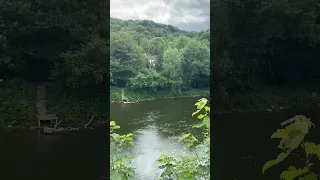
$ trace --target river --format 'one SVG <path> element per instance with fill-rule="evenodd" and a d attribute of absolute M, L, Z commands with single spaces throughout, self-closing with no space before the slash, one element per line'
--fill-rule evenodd
<path fill-rule="evenodd" d="M 107 159 L 109 144 L 107 144 L 108 132 L 105 127 L 94 131 L 80 132 L 49 136 L 40 135 L 35 131 L 26 131 L 10 132 L 0 131 L 0 159 L 1 163 L 0 180 L 18 180 L 25 179 L 36 180 L 40 179 L 53 180 L 68 180 L 72 179 L 83 180 L 98 180 L 105 176 L 109 163 Z M 211 178 L 221 180 L 254 180 L 258 179 L 262 180 L 279 179 L 280 171 L 299 162 L 297 158 L 289 158 L 289 164 L 284 164 L 268 170 L 265 175 L 261 175 L 261 169 L 265 161 L 272 159 L 276 157 L 278 141 L 269 139 L 271 135 L 278 127 L 281 122 L 297 114 L 303 114 L 311 118 L 315 125 L 319 124 L 317 118 L 320 114 L 318 109 L 310 109 L 306 110 L 291 110 L 274 112 L 215 114 L 211 117 L 212 124 L 212 173 Z M 189 132 L 191 126 L 198 121 L 190 116 L 195 109 L 194 103 L 199 99 L 195 98 L 180 98 L 163 100 L 145 101 L 134 104 L 111 104 L 111 120 L 115 120 L 121 127 L 117 133 L 133 133 L 135 144 L 133 151 L 134 156 L 133 165 L 136 169 L 137 180 L 152 180 L 157 179 L 159 172 L 156 161 L 160 154 L 164 153 L 171 154 L 183 154 L 183 146 L 176 142 L 182 133 Z M 317 138 L 320 133 L 316 127 L 307 138 L 315 142 L 319 142 Z M 200 131 L 190 130 L 196 136 L 200 135 Z"/>
<path fill-rule="evenodd" d="M 102 127 L 94 131 L 76 132 L 67 134 L 55 135 L 39 135 L 37 131 L 30 131 L 0 132 L 0 164 L 1 162 L 0 179 L 4 180 L 69 180 L 73 179 L 78 180 L 101 180 L 107 177 L 107 168 L 109 167 L 109 163 L 107 159 L 109 146 L 107 142 L 108 134 L 107 127 Z"/>

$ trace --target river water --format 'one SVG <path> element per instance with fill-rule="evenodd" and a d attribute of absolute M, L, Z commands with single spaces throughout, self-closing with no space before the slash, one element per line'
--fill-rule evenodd
<path fill-rule="evenodd" d="M 107 177 L 108 160 L 108 150 L 109 146 L 107 142 L 108 134 L 107 127 L 102 127 L 96 131 L 76 132 L 68 134 L 54 135 L 39 135 L 37 131 L 0 132 L 0 164 L 1 162 L 0 177 L 1 180 L 71 180 L 96 180 L 105 179 L 102 177 Z"/>
<path fill-rule="evenodd" d="M 0 130 L 0 161 L 2 165 L 0 171 L 0 180 L 18 180 L 25 179 L 36 180 L 40 179 L 53 180 L 68 180 L 72 179 L 83 180 L 98 180 L 107 175 L 108 161 L 108 151 L 109 145 L 107 141 L 109 134 L 106 127 L 93 131 L 79 132 L 50 136 L 39 135 L 36 131 L 5 132 Z M 276 157 L 278 141 L 269 139 L 271 135 L 278 127 L 281 122 L 297 114 L 303 114 L 311 118 L 315 125 L 320 124 L 317 120 L 320 114 L 318 109 L 310 109 L 306 110 L 294 110 L 274 112 L 215 114 L 211 117 L 212 145 L 212 171 L 211 178 L 221 180 L 263 180 L 278 179 L 281 171 L 291 165 L 299 165 L 299 159 L 290 157 L 288 163 L 274 167 L 267 171 L 265 175 L 261 175 L 261 169 L 265 161 L 272 159 Z M 118 130 L 118 134 L 129 133 L 134 133 L 135 146 L 133 150 L 134 158 L 133 162 L 138 180 L 152 180 L 157 179 L 159 172 L 156 161 L 160 154 L 164 153 L 171 154 L 183 154 L 183 146 L 176 141 L 184 133 L 189 131 L 191 126 L 198 121 L 190 116 L 195 109 L 194 103 L 199 99 L 193 98 L 146 101 L 133 104 L 111 104 L 111 120 L 115 120 L 122 128 Z M 316 126 L 306 138 L 317 143 L 320 132 Z M 201 135 L 199 131 L 192 130 L 191 131 L 195 136 Z M 320 170 L 319 166 L 314 168 Z"/>

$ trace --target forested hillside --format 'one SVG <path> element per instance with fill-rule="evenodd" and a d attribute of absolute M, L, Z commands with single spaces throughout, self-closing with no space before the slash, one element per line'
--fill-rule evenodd
<path fill-rule="evenodd" d="M 43 83 L 47 88 L 48 104 L 64 123 L 71 121 L 78 121 L 82 119 L 89 119 L 95 111 L 99 111 L 97 118 L 102 119 L 106 118 L 105 106 L 102 112 L 100 111 L 98 102 L 103 98 L 97 94 L 105 94 L 104 98 L 107 102 L 107 86 L 109 79 L 108 62 L 106 59 L 109 55 L 108 41 L 109 29 L 109 16 L 107 10 L 107 1 L 95 0 L 89 2 L 81 0 L 67 1 L 52 0 L 46 1 L 16 0 L 5 0 L 0 2 L 0 79 L 5 79 L 1 84 L 0 94 L 0 102 L 3 104 L 0 107 L 0 117 L 2 125 L 9 124 L 16 124 L 20 125 L 36 123 L 35 110 L 36 91 L 36 86 Z"/>
<path fill-rule="evenodd" d="M 260 105 L 264 107 L 298 105 L 314 105 L 316 98 L 311 99 L 311 92 L 318 92 L 320 89 L 316 87 L 320 81 L 320 73 L 319 69 L 320 65 L 320 8 L 319 1 L 315 0 L 297 0 L 293 1 L 277 0 L 266 0 L 256 1 L 246 0 L 242 1 L 234 0 L 219 0 L 211 2 L 211 19 L 213 23 L 212 48 L 215 51 L 212 55 L 212 71 L 214 80 L 213 87 L 220 92 L 219 99 L 224 102 L 220 102 L 231 108 L 237 106 L 256 106 Z M 248 94 L 239 99 L 241 93 Z"/>
<path fill-rule="evenodd" d="M 128 88 L 137 92 L 151 92 L 166 91 L 179 94 L 182 91 L 194 88 L 209 88 L 210 62 L 210 31 L 194 32 L 184 31 L 170 25 L 161 24 L 146 20 L 123 20 L 111 18 L 110 23 L 110 76 L 111 85 L 115 87 Z"/>

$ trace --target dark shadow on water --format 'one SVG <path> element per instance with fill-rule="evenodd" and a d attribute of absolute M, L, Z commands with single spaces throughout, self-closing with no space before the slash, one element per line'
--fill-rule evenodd
<path fill-rule="evenodd" d="M 108 167 L 107 156 L 109 145 L 107 144 L 108 132 L 106 131 L 98 131 L 78 132 L 61 135 L 44 135 L 38 136 L 38 132 L 28 132 L 0 132 L 0 157 L 2 165 L 1 168 L 0 179 L 13 180 L 19 180 L 23 179 L 34 180 L 58 180 L 65 180 L 76 179 L 80 180 L 97 179 L 97 180 L 102 179 L 102 176 L 107 176 L 106 172 Z"/>

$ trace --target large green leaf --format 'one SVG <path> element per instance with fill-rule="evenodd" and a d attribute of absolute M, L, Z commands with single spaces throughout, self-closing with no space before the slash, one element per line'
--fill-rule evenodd
<path fill-rule="evenodd" d="M 296 149 L 298 146 L 299 148 L 299 146 L 303 140 L 305 136 L 305 133 L 299 132 L 297 133 L 292 137 L 287 140 L 284 145 L 285 148 L 292 150 Z"/>
<path fill-rule="evenodd" d="M 291 152 L 287 152 L 285 153 L 281 153 L 278 155 L 276 159 L 268 161 L 265 163 L 262 169 L 262 170 L 263 175 L 265 171 L 271 167 L 277 164 L 287 158 L 290 153 Z"/>
<path fill-rule="evenodd" d="M 314 154 L 316 154 L 317 146 L 313 143 L 309 142 L 305 142 L 304 145 L 305 150 L 307 155 Z"/>
<path fill-rule="evenodd" d="M 201 111 L 202 110 L 198 110 L 192 113 L 192 117 Z"/>
<path fill-rule="evenodd" d="M 182 139 L 183 140 L 189 137 L 191 133 L 187 133 L 189 134 L 184 134 L 178 141 L 179 143 Z"/>
<path fill-rule="evenodd" d="M 308 170 L 307 168 L 301 169 L 296 169 L 295 167 L 291 166 L 288 169 L 288 170 L 282 172 L 280 176 L 280 179 L 289 180 L 294 180 L 295 178 L 300 176 L 309 171 Z"/>
<path fill-rule="evenodd" d="M 308 155 L 314 154 L 318 156 L 318 157 L 320 161 L 320 144 L 316 145 L 313 143 L 309 142 L 305 142 L 304 145 L 307 156 Z"/>
<path fill-rule="evenodd" d="M 274 133 L 272 134 L 271 138 L 284 138 L 288 137 L 288 131 L 285 129 L 279 129 Z"/>
<path fill-rule="evenodd" d="M 286 127 L 286 129 L 290 131 L 295 130 L 302 131 L 300 132 L 308 133 L 310 127 L 313 125 L 311 121 L 309 120 L 311 119 L 305 118 L 307 117 L 300 115 L 298 115 L 293 118 L 294 119 L 294 123 L 291 124 Z M 281 123 L 283 124 L 286 122 Z M 291 118 L 291 120 L 290 123 L 292 120 Z"/>
<path fill-rule="evenodd" d="M 204 108 L 208 101 L 206 98 L 203 98 L 199 99 L 197 103 L 194 104 L 196 105 L 198 110 L 200 110 Z"/>
<path fill-rule="evenodd" d="M 115 126 L 116 122 L 115 124 L 115 121 L 111 121 L 110 124 L 110 126 Z"/>
<path fill-rule="evenodd" d="M 201 120 L 202 119 L 207 116 L 204 114 L 200 114 L 200 116 L 199 114 L 197 118 Z"/>
<path fill-rule="evenodd" d="M 206 106 L 204 107 L 205 111 L 210 112 L 210 107 Z"/>
<path fill-rule="evenodd" d="M 311 174 L 306 176 L 300 179 L 301 180 L 318 180 L 317 177 L 317 175 L 313 173 Z"/>

